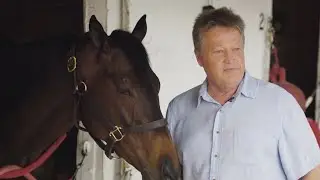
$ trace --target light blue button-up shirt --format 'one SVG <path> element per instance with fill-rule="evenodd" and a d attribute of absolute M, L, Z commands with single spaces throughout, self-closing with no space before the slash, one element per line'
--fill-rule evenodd
<path fill-rule="evenodd" d="M 202 84 L 183 93 L 174 98 L 170 103 L 167 112 L 168 127 L 179 152 L 180 160 L 183 167 L 183 174 L 184 180 L 291 180 L 297 180 L 315 167 L 320 163 L 320 151 L 313 133 L 302 110 L 292 95 L 277 85 L 251 77 L 247 71 L 238 89 L 233 98 L 222 106 L 207 93 L 207 80 Z"/>

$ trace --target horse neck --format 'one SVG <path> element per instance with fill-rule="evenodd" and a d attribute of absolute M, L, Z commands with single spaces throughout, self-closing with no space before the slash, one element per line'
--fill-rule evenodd
<path fill-rule="evenodd" d="M 73 109 L 74 105 L 73 92 L 74 87 L 73 80 L 73 75 L 67 72 L 67 53 L 69 49 L 69 43 L 59 41 L 46 44 L 39 44 L 14 48 L 15 49 L 7 49 L 4 57 L 11 60 L 9 67 L 17 67 L 14 69 L 4 69 L 1 73 L 2 77 L 11 77 L 6 80 L 7 88 L 1 90 L 2 104 L 8 106 L 1 110 L 0 133 L 0 143 L 6 145 L 0 147 L 0 165 L 4 163 L 18 163 L 22 157 L 28 156 L 35 152 L 40 152 L 45 148 L 55 141 L 55 139 L 67 132 L 74 125 Z"/>

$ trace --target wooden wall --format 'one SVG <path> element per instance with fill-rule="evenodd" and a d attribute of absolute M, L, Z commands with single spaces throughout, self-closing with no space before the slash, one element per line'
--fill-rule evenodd
<path fill-rule="evenodd" d="M 58 36 L 65 33 L 79 33 L 83 32 L 83 0 L 1 0 L 0 5 L 0 35 L 20 43 L 21 42 L 31 41 L 39 39 L 44 39 L 49 37 Z"/>

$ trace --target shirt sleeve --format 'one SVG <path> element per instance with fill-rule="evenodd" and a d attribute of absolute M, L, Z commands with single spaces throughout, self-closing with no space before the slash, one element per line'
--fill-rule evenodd
<path fill-rule="evenodd" d="M 175 112 L 173 108 L 173 99 L 169 104 L 167 109 L 166 116 L 167 123 L 167 127 L 170 133 L 172 139 L 174 140 L 173 126 L 175 119 Z"/>
<path fill-rule="evenodd" d="M 179 148 L 179 144 L 177 142 L 175 135 L 175 127 L 177 118 L 176 113 L 177 113 L 175 108 L 176 108 L 174 103 L 175 103 L 174 99 L 169 103 L 166 114 L 167 124 L 168 122 L 167 126 L 171 136 L 171 138 L 173 141 L 177 149 L 179 160 L 182 165 L 182 154 Z"/>
<path fill-rule="evenodd" d="M 292 95 L 287 93 L 283 93 L 279 99 L 279 112 L 282 117 L 282 133 L 279 140 L 279 153 L 282 165 L 288 180 L 297 180 L 304 176 L 310 171 L 320 164 L 320 150 L 315 137 L 311 128 L 303 111 L 296 101 Z"/>

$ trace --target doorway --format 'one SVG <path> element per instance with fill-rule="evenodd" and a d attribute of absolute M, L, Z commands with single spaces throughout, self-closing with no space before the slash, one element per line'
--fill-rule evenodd
<path fill-rule="evenodd" d="M 280 65 L 286 69 L 286 73 L 287 81 L 292 83 L 299 87 L 305 94 L 306 98 L 310 96 L 316 88 L 317 78 L 319 35 L 319 21 L 320 13 L 319 9 L 320 5 L 320 1 L 310 0 L 298 0 L 294 1 L 288 0 L 273 0 L 273 25 L 275 28 L 275 43 L 278 50 L 278 54 L 280 61 Z M 306 116 L 313 119 L 315 118 L 315 99 L 310 105 L 306 111 Z M 273 56 L 271 59 L 271 65 L 274 60 Z"/>
<path fill-rule="evenodd" d="M 17 46 L 21 44 L 50 39 L 57 37 L 61 37 L 65 35 L 77 35 L 83 33 L 84 29 L 83 20 L 83 0 L 46 0 L 48 1 L 36 0 L 31 1 L 25 0 L 2 0 L 0 8 L 0 21 L 1 25 L 0 32 L 0 41 L 5 42 L 9 42 Z M 54 162 L 53 165 L 54 169 L 52 173 L 56 175 L 56 177 L 49 177 L 53 179 L 66 179 L 70 177 L 76 167 L 76 158 L 77 138 L 78 130 L 74 128 L 69 131 L 66 139 L 46 163 L 42 165 L 42 167 L 49 163 Z"/>

